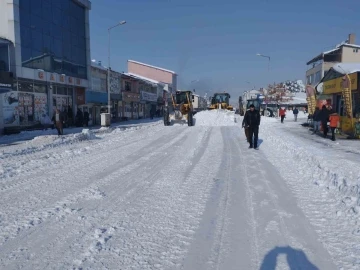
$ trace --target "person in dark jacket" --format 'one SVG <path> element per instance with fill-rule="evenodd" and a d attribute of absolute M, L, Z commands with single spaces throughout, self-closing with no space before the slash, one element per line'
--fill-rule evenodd
<path fill-rule="evenodd" d="M 295 122 L 297 122 L 297 118 L 298 116 L 299 110 L 295 107 L 293 111 L 294 119 Z"/>
<path fill-rule="evenodd" d="M 70 105 L 69 104 L 67 111 L 68 127 L 71 127 L 73 124 L 73 117 L 74 117 L 73 115 L 73 111 Z"/>
<path fill-rule="evenodd" d="M 249 143 L 250 144 L 249 148 L 254 148 L 258 151 L 258 138 L 259 128 L 261 117 L 259 111 L 255 110 L 255 105 L 251 104 L 249 109 L 246 113 L 244 117 L 245 126 L 249 129 L 248 137 Z"/>
<path fill-rule="evenodd" d="M 79 127 L 83 126 L 83 113 L 80 109 L 80 108 L 77 109 L 76 120 L 76 126 Z"/>
<path fill-rule="evenodd" d="M 324 105 L 323 104 L 322 109 L 319 114 L 320 122 L 321 120 L 321 125 L 323 130 L 323 134 L 324 138 L 326 138 L 328 133 L 328 128 L 327 123 L 329 119 L 329 112 L 328 108 Z"/>
<path fill-rule="evenodd" d="M 320 129 L 320 111 L 318 106 L 317 108 L 316 106 L 315 111 L 313 115 L 313 133 L 311 134 L 316 134 Z"/>
<path fill-rule="evenodd" d="M 89 113 L 86 109 L 83 115 L 84 126 L 87 127 L 88 127 L 88 125 L 90 118 Z"/>

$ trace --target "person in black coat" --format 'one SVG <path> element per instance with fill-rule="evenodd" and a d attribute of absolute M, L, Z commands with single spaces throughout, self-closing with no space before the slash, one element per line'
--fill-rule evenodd
<path fill-rule="evenodd" d="M 248 139 L 250 144 L 249 148 L 253 148 L 258 149 L 258 138 L 259 128 L 261 117 L 259 111 L 255 110 L 255 105 L 251 104 L 249 109 L 246 113 L 244 117 L 244 121 L 245 125 L 248 129 Z"/>
<path fill-rule="evenodd" d="M 329 112 L 328 108 L 324 105 L 323 105 L 321 110 L 319 114 L 319 117 L 323 131 L 323 135 L 325 139 L 327 137 L 328 129 L 327 123 L 329 119 Z"/>

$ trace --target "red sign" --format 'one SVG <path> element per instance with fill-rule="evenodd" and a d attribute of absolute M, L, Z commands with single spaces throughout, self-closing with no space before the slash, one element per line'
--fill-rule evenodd
<path fill-rule="evenodd" d="M 76 101 L 77 105 L 84 105 L 85 103 L 85 89 L 83 88 L 76 88 Z"/>

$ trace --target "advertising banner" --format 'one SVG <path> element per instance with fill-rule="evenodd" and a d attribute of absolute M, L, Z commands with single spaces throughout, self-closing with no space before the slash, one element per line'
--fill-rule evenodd
<path fill-rule="evenodd" d="M 2 101 L 3 105 L 3 110 L 4 126 L 14 126 L 19 125 L 19 116 L 18 111 L 19 101 L 18 92 L 16 91 L 12 91 L 2 95 L 3 97 Z"/>

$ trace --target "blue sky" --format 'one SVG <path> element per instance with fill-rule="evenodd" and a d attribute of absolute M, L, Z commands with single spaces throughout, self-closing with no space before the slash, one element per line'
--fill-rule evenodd
<path fill-rule="evenodd" d="M 91 49 L 92 59 L 101 60 L 107 67 L 107 29 L 121 20 L 126 20 L 127 24 L 111 30 L 111 65 L 114 70 L 125 71 L 127 58 L 173 70 L 179 74 L 179 89 L 196 89 L 200 92 L 218 90 L 227 90 L 236 96 L 250 87 L 247 81 L 258 88 L 274 82 L 297 79 L 305 80 L 306 62 L 324 50 L 330 49 L 347 38 L 349 33 L 356 33 L 360 44 L 360 23 L 359 17 L 360 1 L 350 0 L 337 1 L 333 0 L 304 1 L 280 0 L 256 0 L 250 1 L 238 0 L 92 0 L 92 9 L 90 15 Z M 256 52 L 271 56 L 270 72 L 268 71 L 266 58 L 258 57 Z M 194 80 L 200 80 L 194 84 L 190 82 Z"/>

